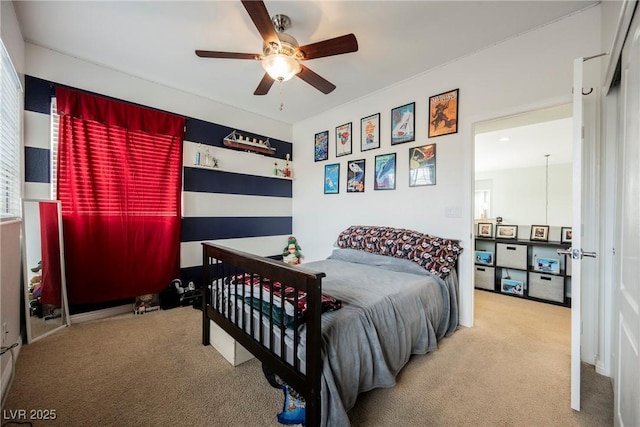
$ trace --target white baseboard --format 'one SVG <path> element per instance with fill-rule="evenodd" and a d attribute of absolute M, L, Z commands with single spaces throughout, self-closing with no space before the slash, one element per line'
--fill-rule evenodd
<path fill-rule="evenodd" d="M 85 322 L 102 319 L 117 315 L 128 313 L 133 313 L 133 304 L 127 304 L 118 306 L 105 309 L 72 315 L 70 318 L 72 324 Z"/>
<path fill-rule="evenodd" d="M 18 346 L 13 349 L 13 360 L 11 360 L 12 356 L 11 351 L 7 351 L 2 357 L 3 369 L 1 370 L 0 387 L 1 392 L 0 395 L 4 397 L 9 391 L 10 383 L 13 372 L 14 366 L 17 361 L 19 353 L 22 347 L 22 338 L 20 337 L 18 341 Z"/>

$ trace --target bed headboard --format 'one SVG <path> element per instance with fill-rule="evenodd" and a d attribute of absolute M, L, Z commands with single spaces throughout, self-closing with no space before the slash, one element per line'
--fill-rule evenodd
<path fill-rule="evenodd" d="M 361 250 L 372 253 L 408 259 L 418 264 L 430 272 L 444 278 L 455 268 L 458 256 L 464 251 L 457 240 L 447 239 L 408 229 L 378 226 L 351 226 L 339 234 L 337 241 L 338 247 Z"/>

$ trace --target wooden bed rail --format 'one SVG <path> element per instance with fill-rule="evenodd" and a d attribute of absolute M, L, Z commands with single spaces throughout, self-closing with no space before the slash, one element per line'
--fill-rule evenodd
<path fill-rule="evenodd" d="M 315 272 L 263 257 L 205 242 L 203 246 L 203 285 L 201 289 L 202 297 L 202 345 L 210 345 L 210 322 L 213 321 L 290 386 L 306 399 L 306 426 L 320 426 L 321 410 L 320 400 L 322 365 L 321 313 L 321 281 L 325 274 L 320 272 Z M 252 305 L 249 317 L 243 309 L 238 309 L 236 301 L 220 303 L 221 297 L 211 291 L 228 285 L 229 277 L 239 275 L 243 277 L 258 277 L 261 282 L 265 279 L 306 292 L 307 306 L 305 316 L 305 327 L 306 333 L 304 370 L 300 367 L 296 353 L 299 343 L 299 334 L 292 334 L 294 342 L 292 364 L 287 359 L 284 340 L 284 327 L 275 325 L 272 313 L 268 315 L 269 330 L 280 329 L 280 356 L 274 350 L 272 334 L 269 345 L 265 345 L 261 337 L 256 339 L 252 322 L 249 332 L 246 318 L 253 322 L 254 310 Z M 293 330 L 300 330 L 301 325 L 295 312 Z M 255 315 L 262 319 L 262 299 Z M 257 327 L 262 328 L 262 321 L 260 320 Z M 295 306 L 299 303 L 296 295 Z"/>

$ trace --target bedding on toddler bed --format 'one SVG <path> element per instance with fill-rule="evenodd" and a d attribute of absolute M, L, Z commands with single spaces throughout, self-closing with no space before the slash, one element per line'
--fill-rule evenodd
<path fill-rule="evenodd" d="M 286 327 L 294 327 L 294 307 L 296 303 L 296 294 L 297 292 L 298 324 L 304 323 L 307 309 L 307 296 L 306 292 L 294 288 L 258 275 L 244 274 L 239 274 L 226 279 L 229 286 L 225 286 L 225 292 L 235 296 L 264 314 L 278 324 L 283 320 Z M 342 302 L 333 297 L 321 294 L 321 313 L 341 309 Z M 284 313 L 281 312 L 284 305 Z"/>

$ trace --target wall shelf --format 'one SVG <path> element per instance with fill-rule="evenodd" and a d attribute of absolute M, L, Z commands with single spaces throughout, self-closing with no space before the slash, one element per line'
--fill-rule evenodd
<path fill-rule="evenodd" d="M 228 147 L 242 149 L 246 151 L 269 155 L 275 155 L 276 149 L 270 146 L 269 138 L 263 141 L 256 138 L 250 140 L 249 137 L 240 135 L 235 130 L 223 139 L 223 144 Z"/>

